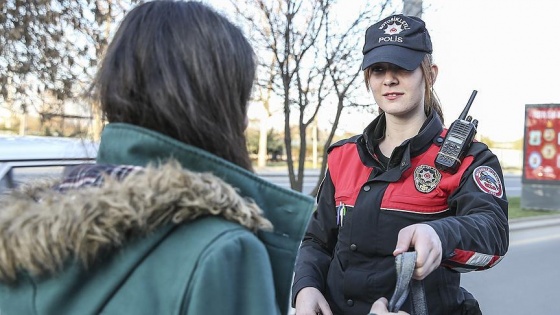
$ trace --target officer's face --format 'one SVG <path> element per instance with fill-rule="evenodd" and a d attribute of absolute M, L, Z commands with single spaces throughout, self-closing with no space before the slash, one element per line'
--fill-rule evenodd
<path fill-rule="evenodd" d="M 417 115 L 424 115 L 423 105 L 424 103 L 425 86 L 421 68 L 419 67 L 412 71 L 406 70 L 390 63 L 377 63 L 371 66 L 370 76 L 368 81 L 375 100 L 379 107 L 388 115 L 392 115 L 399 118 L 405 119 L 413 117 Z"/>

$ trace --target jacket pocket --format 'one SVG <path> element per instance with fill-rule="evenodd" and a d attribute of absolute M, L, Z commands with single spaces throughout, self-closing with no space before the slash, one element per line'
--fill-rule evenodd
<path fill-rule="evenodd" d="M 390 196 L 384 196 L 381 206 L 382 210 L 389 210 L 398 211 L 421 214 L 435 214 L 444 212 L 448 210 L 447 196 L 435 195 L 427 196 L 415 194 L 393 194 Z"/>

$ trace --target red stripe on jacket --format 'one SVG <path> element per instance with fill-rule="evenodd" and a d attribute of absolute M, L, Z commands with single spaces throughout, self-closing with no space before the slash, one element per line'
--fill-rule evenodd
<path fill-rule="evenodd" d="M 336 206 L 342 203 L 349 206 L 354 206 L 362 185 L 366 182 L 372 170 L 372 168 L 365 166 L 361 161 L 355 143 L 348 143 L 342 146 L 334 148 L 332 152 L 328 156 L 328 166 L 332 181 L 336 190 L 335 195 Z"/>

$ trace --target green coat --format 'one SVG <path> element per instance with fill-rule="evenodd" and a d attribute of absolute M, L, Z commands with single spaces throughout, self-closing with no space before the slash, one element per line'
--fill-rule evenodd
<path fill-rule="evenodd" d="M 289 309 L 289 295 L 296 253 L 314 205 L 311 197 L 278 187 L 220 158 L 152 131 L 125 124 L 109 124 L 104 130 L 97 160 L 100 164 L 125 164 L 145 167 L 146 171 L 131 175 L 121 182 L 108 180 L 103 186 L 57 194 L 41 185 L 3 197 L 0 201 L 0 314 L 9 314 L 287 314 Z M 269 220 L 273 227 L 270 231 L 259 228 L 267 225 Z M 180 166 L 165 162 L 171 158 L 179 162 Z"/>

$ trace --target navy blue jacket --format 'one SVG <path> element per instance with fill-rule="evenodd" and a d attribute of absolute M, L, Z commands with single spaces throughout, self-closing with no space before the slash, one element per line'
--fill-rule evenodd
<path fill-rule="evenodd" d="M 395 261 L 393 255 L 399 231 L 406 226 L 423 222 L 434 228 L 442 243 L 442 264 L 424 280 L 430 314 L 461 314 L 461 305 L 468 294 L 460 288 L 460 273 L 490 268 L 500 261 L 507 251 L 509 240 L 507 214 L 508 204 L 503 185 L 503 175 L 497 158 L 484 143 L 476 142 L 472 144 L 457 173 L 451 174 L 435 169 L 434 161 L 446 131 L 437 115 L 430 115 L 418 134 L 397 147 L 388 161 L 383 161 L 374 149 L 384 137 L 385 119 L 383 113 L 367 127 L 363 134 L 336 143 L 329 149 L 328 170 L 318 195 L 318 207 L 311 220 L 298 254 L 292 291 L 292 302 L 303 287 L 316 287 L 323 293 L 335 314 L 367 314 L 373 302 L 380 297 L 391 298 L 396 282 Z M 402 309 L 410 312 L 410 302 L 406 302 Z"/>

